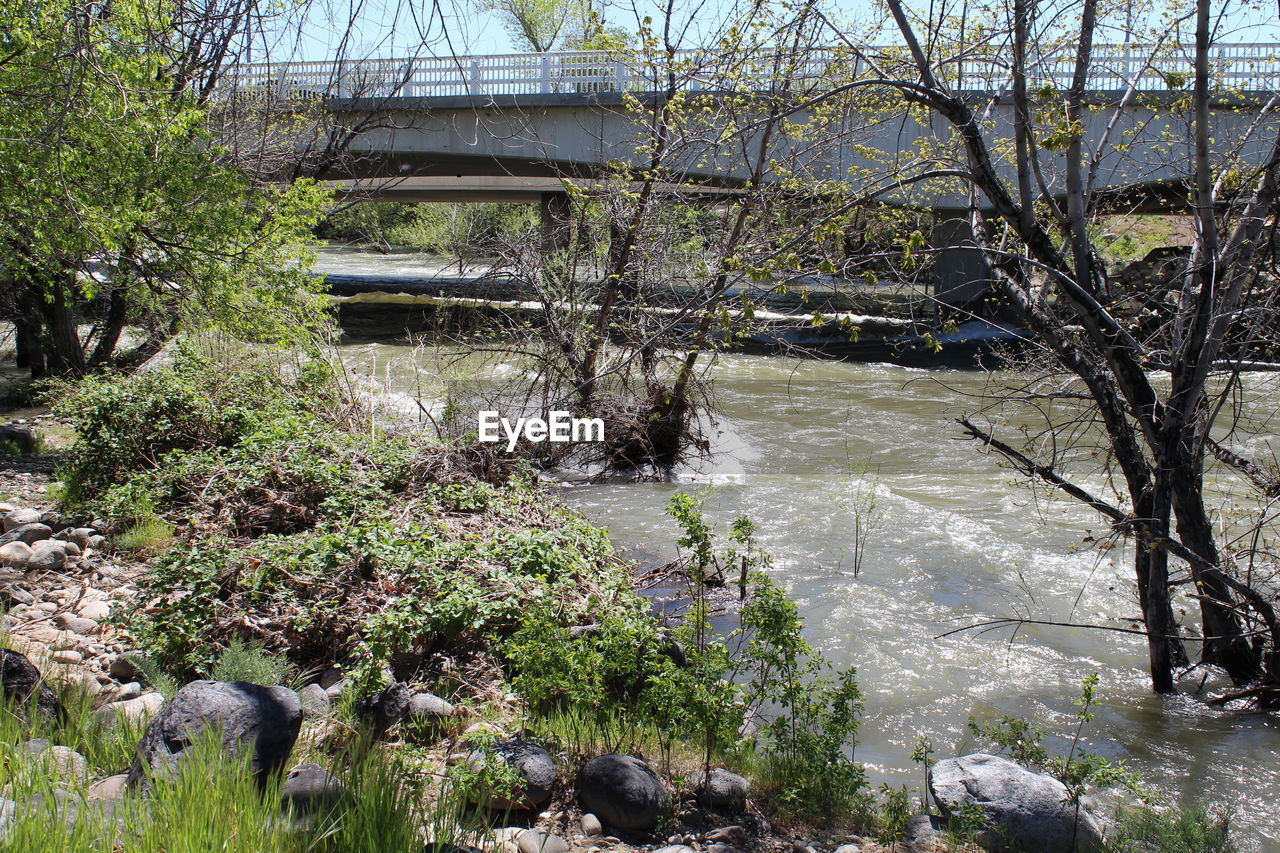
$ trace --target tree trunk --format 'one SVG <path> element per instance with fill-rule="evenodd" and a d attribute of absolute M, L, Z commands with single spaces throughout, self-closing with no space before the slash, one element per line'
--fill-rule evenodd
<path fill-rule="evenodd" d="M 42 306 L 47 334 L 47 366 L 50 372 L 62 375 L 80 376 L 87 372 L 87 364 L 83 347 L 79 339 L 75 317 L 74 284 L 69 273 L 60 273 L 50 284 L 47 291 L 48 297 Z"/>

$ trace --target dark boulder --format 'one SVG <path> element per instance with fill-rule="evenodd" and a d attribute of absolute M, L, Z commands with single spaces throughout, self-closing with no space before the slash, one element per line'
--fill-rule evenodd
<path fill-rule="evenodd" d="M 322 767 L 313 763 L 307 763 L 296 766 L 289 771 L 282 787 L 282 798 L 285 809 L 296 815 L 309 815 L 326 811 L 335 806 L 344 793 L 345 788 L 342 782 Z"/>
<path fill-rule="evenodd" d="M 57 696 L 44 681 L 38 669 L 23 654 L 7 649 L 0 649 L 0 697 L 7 704 L 15 705 L 19 714 L 26 710 L 34 695 L 37 710 L 46 717 L 65 720 L 66 713 Z"/>
<path fill-rule="evenodd" d="M 645 830 L 651 828 L 668 807 L 667 793 L 653 770 L 642 760 L 631 755 L 606 754 L 587 761 L 579 771 L 576 783 L 577 794 L 585 811 L 595 814 L 603 823 L 622 830 Z"/>
<path fill-rule="evenodd" d="M 285 687 L 266 687 L 245 682 L 195 681 L 184 686 L 151 722 L 137 748 L 135 760 L 128 773 L 128 786 L 146 785 L 149 777 L 163 778 L 171 774 L 208 729 L 219 730 L 223 750 L 231 754 L 249 748 L 249 768 L 262 782 L 272 772 L 280 769 L 287 761 L 301 726 L 302 712 L 297 693 Z"/>
<path fill-rule="evenodd" d="M 494 810 L 534 811 L 550 800 L 558 776 L 552 756 L 540 746 L 523 740 L 510 740 L 473 752 L 468 759 L 472 769 L 482 773 L 491 762 L 498 762 L 514 771 L 519 780 L 518 787 L 511 791 L 492 792 L 486 791 L 481 795 L 479 805 Z"/>

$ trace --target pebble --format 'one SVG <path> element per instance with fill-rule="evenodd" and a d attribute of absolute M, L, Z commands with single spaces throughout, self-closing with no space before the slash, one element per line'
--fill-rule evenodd
<path fill-rule="evenodd" d="M 143 694 L 142 686 L 139 682 L 131 681 L 120 686 L 113 696 L 113 701 L 121 702 L 137 698 Z"/>
<path fill-rule="evenodd" d="M 91 620 L 95 622 L 99 622 L 107 618 L 110 614 L 110 605 L 106 601 L 96 600 L 90 600 L 81 604 L 77 610 L 77 614 L 84 619 Z"/>
<path fill-rule="evenodd" d="M 516 839 L 518 850 L 522 853 L 569 853 L 570 847 L 564 839 L 556 835 L 544 832 L 537 829 L 529 829 L 519 834 Z"/>
<path fill-rule="evenodd" d="M 101 630 L 99 625 L 95 620 L 68 613 L 61 613 L 55 619 L 55 623 L 67 630 L 82 635 L 89 636 L 98 634 Z"/>
<path fill-rule="evenodd" d="M 30 546 L 23 542 L 15 541 L 0 546 L 0 567 L 15 568 L 25 568 L 31 556 L 32 550 Z"/>
<path fill-rule="evenodd" d="M 106 800 L 117 799 L 123 796 L 126 791 L 127 774 L 117 774 L 101 780 L 93 784 L 87 791 L 86 798 L 91 801 L 96 800 Z"/>
<path fill-rule="evenodd" d="M 584 813 L 580 820 L 580 824 L 583 834 L 588 837 L 593 837 L 603 835 L 603 830 L 602 825 L 598 818 L 592 813 Z"/>

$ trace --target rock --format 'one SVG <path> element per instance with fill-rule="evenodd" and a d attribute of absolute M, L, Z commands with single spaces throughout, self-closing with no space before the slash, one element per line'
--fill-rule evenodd
<path fill-rule="evenodd" d="M 41 513 L 37 510 L 31 509 L 19 508 L 11 511 L 5 515 L 0 525 L 3 529 L 3 533 L 7 533 L 19 527 L 31 524 L 36 524 L 40 522 Z"/>
<path fill-rule="evenodd" d="M 656 774 L 640 759 L 630 755 L 606 754 L 592 759 L 584 763 L 577 776 L 576 789 L 584 809 L 595 814 L 606 824 L 624 830 L 648 830 L 668 807 L 668 797 Z"/>
<path fill-rule="evenodd" d="M 139 682 L 134 681 L 121 685 L 115 693 L 113 699 L 116 702 L 123 702 L 138 698 L 143 694 L 142 687 Z"/>
<path fill-rule="evenodd" d="M 44 716 L 61 720 L 66 718 L 66 713 L 55 693 L 44 681 L 39 671 L 24 655 L 9 649 L 0 649 L 0 697 L 8 704 L 13 703 L 21 714 L 35 695 L 37 710 Z"/>
<path fill-rule="evenodd" d="M 299 699 L 294 691 L 280 686 L 266 687 L 245 682 L 195 681 L 183 686 L 150 724 L 137 748 L 135 760 L 128 773 L 128 786 L 145 785 L 149 776 L 162 776 L 171 773 L 203 731 L 210 727 L 220 729 L 223 751 L 234 752 L 245 747 L 251 747 L 249 768 L 262 780 L 286 763 L 300 729 L 303 716 Z"/>
<path fill-rule="evenodd" d="M 97 600 L 92 600 L 81 604 L 77 611 L 79 617 L 98 623 L 105 619 L 110 615 L 111 607 L 107 601 Z"/>
<path fill-rule="evenodd" d="M 583 835 L 589 837 L 594 837 L 603 835 L 603 828 L 599 819 L 594 814 L 586 813 L 580 817 L 580 825 Z"/>
<path fill-rule="evenodd" d="M 407 687 L 403 683 L 395 682 L 374 696 L 362 698 L 356 704 L 356 712 L 372 724 L 374 740 L 381 737 L 388 729 L 404 717 L 408 709 L 410 695 Z"/>
<path fill-rule="evenodd" d="M 536 829 L 530 829 L 517 836 L 517 847 L 520 853 L 569 853 L 570 847 L 566 841 L 559 836 Z"/>
<path fill-rule="evenodd" d="M 135 681 L 141 676 L 141 672 L 132 658 L 138 656 L 137 652 L 125 652 L 115 657 L 110 664 L 108 671 L 111 677 L 121 682 Z"/>
<path fill-rule="evenodd" d="M 657 849 L 653 853 L 695 853 L 695 851 L 689 846 L 677 844 L 678 845 L 668 845 Z"/>
<path fill-rule="evenodd" d="M 749 840 L 749 835 L 744 827 L 737 825 L 731 825 L 714 830 L 706 835 L 707 842 L 722 843 L 738 847 L 745 846 Z"/>
<path fill-rule="evenodd" d="M 331 701 L 337 701 L 350 684 L 348 680 L 341 678 L 324 689 Z"/>
<path fill-rule="evenodd" d="M 82 549 L 87 548 L 90 540 L 97 535 L 97 531 L 89 527 L 82 527 L 73 529 L 67 536 L 67 541 L 72 542 Z"/>
<path fill-rule="evenodd" d="M 69 747 L 58 745 L 51 745 L 48 740 L 38 739 L 24 742 L 20 748 L 36 757 L 44 771 L 55 776 L 61 781 L 81 785 L 88 779 L 88 764 L 85 758 Z"/>
<path fill-rule="evenodd" d="M 454 716 L 454 707 L 449 702 L 430 693 L 423 693 L 414 694 L 409 700 L 408 715 L 411 720 L 421 723 L 433 723 Z"/>
<path fill-rule="evenodd" d="M 21 569 L 25 569 L 32 553 L 31 547 L 23 541 L 12 541 L 0 546 L 0 567 Z"/>
<path fill-rule="evenodd" d="M 1069 796 L 1066 787 L 1056 779 L 1026 769 L 1003 758 L 980 753 L 940 761 L 934 766 L 930 780 L 930 792 L 946 817 L 950 817 L 966 803 L 976 803 L 987 816 L 990 828 L 979 834 L 977 841 L 990 852 L 1033 848 L 1039 853 L 1071 853 L 1078 848 L 1086 851 L 1099 849 L 1102 834 L 1097 821 L 1086 809 L 1080 808 L 1078 821 L 1075 808 L 1062 802 Z"/>
<path fill-rule="evenodd" d="M 860 849 L 858 845 L 854 844 L 844 844 L 835 849 L 834 853 L 860 853 Z"/>
<path fill-rule="evenodd" d="M 927 849 L 936 842 L 941 840 L 946 831 L 947 823 L 944 819 L 936 815 L 920 814 L 910 817 L 904 826 L 902 839 L 904 843 L 912 847 Z"/>
<path fill-rule="evenodd" d="M 163 695 L 157 692 L 151 692 L 132 699 L 112 702 L 99 708 L 94 715 L 105 724 L 111 724 L 122 721 L 135 725 L 148 722 L 159 713 L 165 702 Z"/>
<path fill-rule="evenodd" d="M 326 691 L 317 684 L 311 684 L 302 688 L 298 693 L 303 713 L 304 719 L 323 717 L 329 713 L 331 704 L 329 697 Z"/>
<path fill-rule="evenodd" d="M 64 549 L 68 557 L 78 557 L 82 555 L 82 549 L 74 542 L 68 541 L 64 543 Z"/>
<path fill-rule="evenodd" d="M 345 787 L 341 781 L 319 765 L 312 763 L 305 763 L 292 768 L 288 773 L 281 790 L 283 806 L 296 815 L 307 815 L 325 811 L 333 807 L 345 792 Z"/>
<path fill-rule="evenodd" d="M 16 604 L 29 606 L 35 604 L 35 598 L 32 594 L 21 587 L 12 585 L 8 585 L 0 588 L 0 602 L 8 602 Z"/>
<path fill-rule="evenodd" d="M 126 786 L 127 774 L 122 773 L 108 777 L 93 784 L 86 793 L 86 799 L 91 801 L 98 800 L 109 800 L 121 798 L 126 792 Z"/>
<path fill-rule="evenodd" d="M 26 567 L 28 571 L 57 571 L 65 567 L 67 560 L 67 554 L 61 543 L 51 540 L 36 541 L 32 546 L 32 552 Z"/>
<path fill-rule="evenodd" d="M 480 806 L 495 810 L 534 811 L 550 800 L 557 778 L 557 773 L 553 759 L 547 751 L 538 745 L 522 740 L 512 740 L 498 743 L 486 749 L 474 751 L 467 760 L 473 769 L 482 770 L 488 762 L 499 762 L 513 769 L 521 780 L 519 789 L 508 792 L 485 792 L 481 794 Z"/>
<path fill-rule="evenodd" d="M 708 772 L 698 771 L 691 775 L 689 785 L 697 800 L 701 805 L 714 809 L 728 809 L 739 810 L 744 807 L 750 791 L 749 782 L 743 777 L 722 768 L 713 768 Z"/>
<path fill-rule="evenodd" d="M 37 446 L 36 436 L 29 426 L 11 423 L 0 425 L 0 443 L 10 444 L 21 454 L 32 454 L 36 452 Z M 24 510 L 29 513 L 33 510 Z"/>
<path fill-rule="evenodd" d="M 61 650 L 55 652 L 52 656 L 52 660 L 56 663 L 67 665 L 73 665 L 81 663 L 83 659 L 83 653 L 73 650 Z"/>
<path fill-rule="evenodd" d="M 36 522 L 15 527 L 0 536 L 0 545 L 16 542 L 22 542 L 29 545 L 42 541 L 48 540 L 52 533 L 51 529 L 46 525 Z"/>

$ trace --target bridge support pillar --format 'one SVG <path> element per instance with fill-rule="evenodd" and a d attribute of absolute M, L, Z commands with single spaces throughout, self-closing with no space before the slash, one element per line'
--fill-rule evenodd
<path fill-rule="evenodd" d="M 975 242 L 969 219 L 959 217 L 940 220 L 933 229 L 931 243 L 936 252 L 934 258 L 935 296 L 940 302 L 953 307 L 965 305 L 981 298 L 989 289 L 992 276 L 989 266 Z"/>
<path fill-rule="evenodd" d="M 567 250 L 571 245 L 573 233 L 573 217 L 569 194 L 562 192 L 543 192 L 540 197 L 541 242 L 543 252 L 548 254 Z"/>

